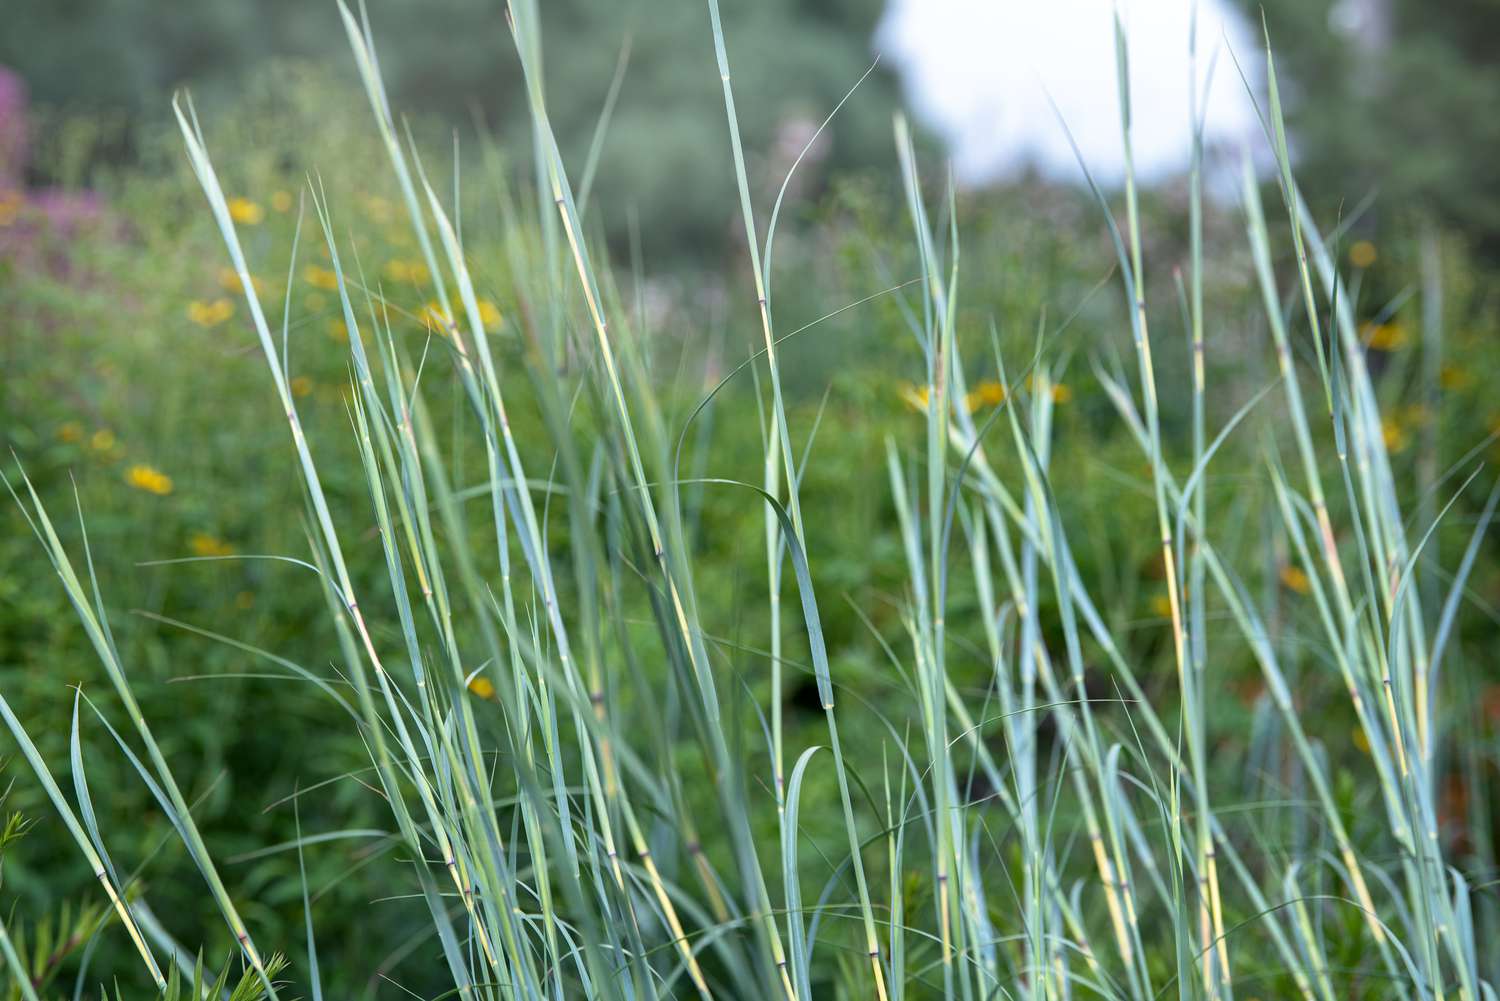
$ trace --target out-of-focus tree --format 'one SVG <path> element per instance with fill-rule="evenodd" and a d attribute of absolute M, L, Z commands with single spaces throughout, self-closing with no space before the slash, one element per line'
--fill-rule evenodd
<path fill-rule="evenodd" d="M 1500 0 L 1244 0 L 1253 17 L 1263 6 L 1279 70 L 1288 89 L 1288 113 L 1295 136 L 1296 152 L 1311 196 L 1322 201 L 1376 191 L 1382 213 L 1421 212 L 1463 229 L 1490 253 L 1500 252 L 1500 118 L 1500 59 Z"/>
<path fill-rule="evenodd" d="M 545 0 L 543 10 L 548 103 L 566 155 L 580 170 L 624 45 L 630 45 L 629 64 L 604 151 L 595 204 L 609 233 L 620 236 L 633 212 L 650 247 L 688 254 L 722 242 L 737 212 L 720 84 L 705 0 Z M 116 114 L 135 125 L 165 120 L 172 89 L 189 86 L 201 108 L 236 93 L 272 58 L 310 59 L 354 77 L 335 0 L 9 0 L 0 41 L 0 64 L 18 69 L 38 104 Z M 870 39 L 884 0 L 720 0 L 739 99 L 740 123 L 756 184 L 773 192 L 788 159 L 775 151 L 824 117 L 873 61 Z M 476 108 L 524 163 L 528 132 L 526 106 L 502 0 L 367 0 L 392 103 L 400 110 L 433 114 L 465 127 Z M 889 154 L 890 83 L 879 73 L 870 79 L 828 132 L 823 149 L 828 163 L 868 162 Z"/>
<path fill-rule="evenodd" d="M 615 69 L 617 48 L 628 38 L 632 49 L 626 81 L 611 127 L 598 190 L 607 225 L 616 230 L 624 212 L 634 211 L 657 246 L 700 246 L 734 230 L 738 216 L 723 99 L 704 0 L 652 0 L 630 3 L 571 0 L 557 5 L 548 1 L 547 75 L 550 99 L 567 145 L 582 153 Z M 874 61 L 871 39 L 884 0 L 720 0 L 742 132 L 756 193 L 768 204 L 798 148 Z M 833 122 L 807 175 L 823 167 L 892 161 L 890 121 L 894 87 L 879 73 L 871 76 Z"/>

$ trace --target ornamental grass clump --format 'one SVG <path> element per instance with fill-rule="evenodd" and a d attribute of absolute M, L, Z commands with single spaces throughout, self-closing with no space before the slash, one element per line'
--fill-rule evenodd
<path fill-rule="evenodd" d="M 1153 560 L 1164 583 L 1169 679 L 1145 678 L 1076 558 L 1083 533 L 1059 499 L 1074 486 L 1054 478 L 1056 407 L 1072 399 L 1053 321 L 1041 318 L 1032 350 L 1019 355 L 960 311 L 961 227 L 952 186 L 934 207 L 907 124 L 895 121 L 896 157 L 912 234 L 909 279 L 874 294 L 898 299 L 924 365 L 903 375 L 921 433 L 888 443 L 859 489 L 888 495 L 905 566 L 896 612 L 855 609 L 875 633 L 902 697 L 878 703 L 846 682 L 824 636 L 818 519 L 801 501 L 817 427 L 800 426 L 781 376 L 798 334 L 778 310 L 773 252 L 787 184 L 768 208 L 753 197 L 717 0 L 707 2 L 754 296 L 738 304 L 754 352 L 688 414 L 678 413 L 652 363 L 652 337 L 591 238 L 585 191 L 596 167 L 566 164 L 549 123 L 536 0 L 513 0 L 507 10 L 532 114 L 535 203 L 501 194 L 513 302 L 481 294 L 458 216 L 389 107 L 368 19 L 339 8 L 413 241 L 409 259 L 367 274 L 332 209 L 337 174 L 311 180 L 302 197 L 327 260 L 292 262 L 288 274 L 335 297 L 348 357 L 347 426 L 305 425 L 288 317 L 274 323 L 240 235 L 266 217 L 261 200 L 226 196 L 193 104 L 179 100 L 176 119 L 258 341 L 303 491 L 307 552 L 254 555 L 204 534 L 193 560 L 273 559 L 318 581 L 336 640 L 331 677 L 245 643 L 241 648 L 326 694 L 369 753 L 369 784 L 410 864 L 404 902 L 427 926 L 411 958 L 460 998 L 1119 998 L 1494 999 L 1495 957 L 1483 950 L 1472 875 L 1452 864 L 1439 837 L 1440 781 L 1466 731 L 1446 710 L 1465 586 L 1499 495 L 1492 490 L 1457 566 L 1443 570 L 1425 550 L 1447 507 L 1414 524 L 1404 509 L 1362 334 L 1334 250 L 1296 188 L 1270 54 L 1266 129 L 1287 237 L 1279 236 L 1248 165 L 1242 191 L 1250 286 L 1260 293 L 1275 377 L 1215 425 L 1210 378 L 1219 318 L 1205 313 L 1203 144 L 1195 142 L 1190 175 L 1189 256 L 1169 320 L 1153 312 L 1138 191 L 1127 169 L 1123 223 L 1090 179 L 1116 257 L 1135 365 L 1095 367 L 1105 398 L 1148 468 Z M 305 941 L 262 942 L 203 839 L 151 722 L 140 711 L 93 574 L 86 534 L 68 548 L 28 481 L 15 489 L 129 720 L 120 730 L 80 693 L 74 701 L 70 795 L 2 697 L 2 714 L 159 992 L 223 993 L 148 909 L 150 889 L 107 850 L 111 832 L 92 808 L 79 727 L 105 726 L 175 828 L 236 944 L 247 975 L 232 997 L 322 997 L 315 902 L 304 883 Z M 727 668 L 719 623 L 706 620 L 692 497 L 720 491 L 764 513 L 755 547 L 768 633 L 752 640 L 754 684 Z M 1223 449 L 1251 456 L 1289 560 L 1279 573 L 1312 627 L 1289 644 L 1226 537 L 1213 469 Z M 1319 715 L 1297 686 L 1309 671 L 1336 677 L 1365 752 L 1353 763 L 1379 811 L 1352 817 Z M 1216 708 L 1247 663 L 1261 679 L 1252 745 L 1297 792 L 1257 785 L 1221 760 Z M 763 460 L 744 480 L 684 472 L 684 442 L 711 410 L 718 420 L 758 422 Z M 357 506 L 330 501 L 324 458 L 341 441 L 356 454 L 364 495 Z M 783 706 L 806 677 L 816 695 L 817 727 L 788 727 Z M 1485 474 L 1465 464 L 1423 486 L 1451 503 Z M 1186 403 L 1188 448 L 1165 441 L 1163 399 Z M 1128 52 L 1117 31 L 1122 141 L 1131 150 Z M 151 494 L 171 491 L 167 474 L 139 465 L 128 482 Z M 1186 383 L 1161 379 L 1159 357 L 1187 350 Z M 34 997 L 22 959 L 0 935 L 20 995 Z M 238 307 L 192 304 L 194 322 L 216 326 Z M 419 320 L 394 306 L 387 284 L 418 292 Z M 957 661 L 983 664 L 983 685 L 960 682 Z M 1275 267 L 1279 239 L 1291 245 L 1291 282 Z M 340 832 L 301 832 L 298 855 Z"/>

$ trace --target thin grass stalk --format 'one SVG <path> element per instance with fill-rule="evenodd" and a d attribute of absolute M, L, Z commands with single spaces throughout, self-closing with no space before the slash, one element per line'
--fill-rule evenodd
<path fill-rule="evenodd" d="M 1417 476 L 1420 501 L 1417 514 L 1421 524 L 1433 524 L 1437 521 L 1436 500 L 1438 460 L 1441 453 L 1438 437 L 1444 343 L 1444 307 L 1442 257 L 1439 239 L 1431 223 L 1423 224 L 1420 240 L 1421 322 L 1421 398 L 1430 418 L 1422 429 L 1422 444 L 1417 463 Z M 1432 734 L 1435 713 L 1432 698 L 1436 665 L 1429 660 L 1416 679 L 1415 705 L 1418 727 L 1417 736 L 1421 758 L 1430 763 L 1433 757 Z M 1434 538 L 1423 552 L 1421 606 L 1432 607 L 1438 604 L 1436 589 L 1441 552 L 1438 539 Z M 1428 781 L 1434 777 L 1429 769 Z"/>
<path fill-rule="evenodd" d="M 1034 506 L 1039 552 L 1045 554 L 1054 593 L 1058 600 L 1069 680 L 1078 709 L 1080 739 L 1068 743 L 1069 750 L 1078 752 L 1085 773 L 1089 784 L 1078 787 L 1090 843 L 1111 916 L 1117 947 L 1136 993 L 1152 993 L 1142 945 L 1134 888 L 1122 841 L 1120 822 L 1104 789 L 1104 762 L 1108 753 L 1099 733 L 1087 687 L 1073 594 L 1077 585 L 1066 537 L 1036 444 L 1026 435 L 1014 410 L 1006 409 L 1017 455 L 1021 462 L 1030 504 Z M 1038 642 L 1032 652 L 1040 675 L 1046 683 L 1048 658 L 1044 645 Z M 1065 702 L 1059 687 L 1049 692 L 1054 702 Z"/>
<path fill-rule="evenodd" d="M 650 538 L 653 555 L 666 584 L 674 618 L 691 662 L 710 729 L 717 785 L 737 846 L 741 871 L 756 913 L 755 929 L 765 941 L 784 988 L 790 988 L 779 930 L 772 916 L 764 877 L 741 806 L 731 791 L 738 783 L 732 778 L 739 773 L 718 729 L 719 703 L 699 631 L 690 622 L 684 555 L 668 552 L 626 400 L 596 280 L 582 236 L 569 185 L 553 137 L 536 76 L 528 65 L 526 38 L 537 29 L 529 8 L 519 20 L 512 6 L 512 26 L 528 83 L 532 113 L 546 150 L 546 176 L 575 267 L 595 335 L 619 426 L 627 449 L 632 477 Z M 700 991 L 707 996 L 707 987 L 699 973 L 694 980 Z M 683 956 L 695 970 L 697 960 L 689 953 Z"/>
<path fill-rule="evenodd" d="M 1266 631 L 1240 588 L 1219 560 L 1212 546 L 1205 540 L 1202 545 L 1206 565 L 1229 603 L 1231 612 L 1262 667 L 1273 702 L 1290 729 L 1300 758 L 1312 778 L 1321 808 L 1334 836 L 1346 874 L 1362 914 L 1375 937 L 1377 949 L 1395 974 L 1394 960 L 1387 947 L 1387 937 L 1350 838 L 1334 808 L 1321 763 L 1303 732 L 1282 673 L 1274 658 Z M 1114 398 L 1142 449 L 1149 447 L 1144 424 L 1133 412 L 1123 394 L 1115 393 Z M 1170 745 L 1163 743 L 1163 736 L 1148 706 L 1142 712 L 1163 752 L 1170 754 Z M 1181 496 L 1174 482 L 1168 479 L 1167 487 L 1176 496 Z"/>
<path fill-rule="evenodd" d="M 1190 758 L 1194 763 L 1192 784 L 1196 810 L 1195 866 L 1198 876 L 1199 937 L 1205 959 L 1203 973 L 1204 989 L 1210 998 L 1229 991 L 1231 976 L 1223 944 L 1224 934 L 1222 915 L 1214 904 L 1221 898 L 1210 830 L 1212 814 L 1208 794 L 1201 722 L 1203 714 L 1196 695 L 1197 679 L 1190 657 L 1183 610 L 1182 585 L 1167 505 L 1157 392 L 1146 308 L 1139 210 L 1131 136 L 1132 116 L 1130 96 L 1128 50 L 1119 8 L 1115 12 L 1115 36 L 1124 160 L 1124 178 L 1129 246 L 1128 289 L 1133 294 L 1132 325 L 1150 445 L 1150 459 L 1164 573 L 1167 585 L 1173 649 L 1183 701 Z M 1197 90 L 1195 58 L 1190 60 L 1190 93 Z"/>
<path fill-rule="evenodd" d="M 1205 98 L 1212 84 L 1212 64 L 1201 86 L 1199 78 L 1197 3 L 1190 14 L 1189 45 L 1189 123 L 1192 134 L 1189 174 L 1189 312 L 1191 349 L 1193 466 L 1196 471 L 1205 465 L 1206 348 L 1203 297 L 1203 138 L 1207 117 L 1200 105 L 1200 87 Z M 1184 673 L 1193 679 L 1191 718 L 1195 726 L 1194 757 L 1195 796 L 1202 807 L 1209 803 L 1206 751 L 1207 741 L 1204 694 L 1207 689 L 1207 611 L 1201 541 L 1194 536 L 1188 556 L 1186 586 L 1188 661 L 1191 668 Z M 1232 992 L 1231 967 L 1216 853 L 1211 835 L 1212 815 L 1206 812 L 1199 819 L 1198 865 L 1207 870 L 1199 876 L 1206 879 L 1216 955 L 1221 964 L 1219 972 L 1225 994 Z M 1195 520 L 1199 526 L 1206 525 L 1207 488 L 1201 485 L 1193 494 Z"/>
<path fill-rule="evenodd" d="M 1379 417 L 1369 376 L 1362 362 L 1356 327 L 1339 278 L 1320 234 L 1299 192 L 1293 189 L 1299 223 L 1311 233 L 1311 257 L 1324 289 L 1335 305 L 1334 318 L 1347 370 L 1363 415 L 1361 434 L 1370 444 L 1371 474 L 1380 497 L 1379 512 L 1396 559 L 1391 578 L 1392 626 L 1391 649 L 1405 649 L 1403 677 L 1408 693 L 1428 671 L 1423 624 L 1408 581 L 1415 564 L 1406 546 L 1403 522 L 1396 502 L 1394 480 L 1379 428 Z M 1476 999 L 1481 986 L 1470 979 L 1462 941 L 1456 934 L 1461 923 L 1446 889 L 1446 872 L 1438 839 L 1433 784 L 1429 779 L 1430 763 L 1422 759 L 1422 767 L 1407 777 L 1405 789 L 1413 816 L 1414 860 L 1421 908 L 1435 916 L 1430 926 L 1422 928 L 1435 983 L 1442 984 L 1436 969 L 1439 950 L 1448 954 L 1459 981 L 1459 998 Z M 1408 745 L 1418 747 L 1414 704 L 1407 702 L 1400 722 L 1407 727 Z"/>
<path fill-rule="evenodd" d="M 12 980 L 24 1001 L 40 1001 L 33 983 L 30 972 L 18 953 L 3 920 L 0 920 L 0 950 L 3 954 L 11 973 Z M 161 983 L 157 989 L 165 989 L 165 983 Z"/>
<path fill-rule="evenodd" d="M 771 312 L 760 254 L 722 24 L 717 0 L 707 0 L 716 58 L 722 86 L 738 189 L 772 390 L 774 423 L 773 441 L 779 441 L 787 487 L 787 505 L 797 547 L 806 550 L 799 495 L 776 354 Z M 831 685 L 820 685 L 820 700 L 823 705 L 838 783 L 872 975 L 879 1001 L 886 1001 L 887 992 L 873 910 L 854 820 L 844 759 L 838 736 Z M 786 976 L 780 940 L 773 922 L 770 926 L 774 959 L 783 971 L 783 986 L 790 1000 L 798 1001 Z"/>
<path fill-rule="evenodd" d="M 906 197 L 917 244 L 920 271 L 925 280 L 924 296 L 932 302 L 928 326 L 921 332 L 927 357 L 926 527 L 925 540 L 918 534 L 907 544 L 911 552 L 927 551 L 909 566 L 915 581 L 925 561 L 926 584 L 918 589 L 919 603 L 917 649 L 919 693 L 938 823 L 934 859 L 938 917 L 946 989 L 950 996 L 957 990 L 968 993 L 967 979 L 955 989 L 954 953 L 963 953 L 962 935 L 964 920 L 959 903 L 966 890 L 961 830 L 962 819 L 950 766 L 946 703 L 944 695 L 945 601 L 947 570 L 947 534 L 943 527 L 947 504 L 947 424 L 955 396 L 952 387 L 956 348 L 954 281 L 958 270 L 958 245 L 954 233 L 948 285 L 942 279 L 921 194 L 910 133 L 904 118 L 898 116 L 894 127 Z"/>

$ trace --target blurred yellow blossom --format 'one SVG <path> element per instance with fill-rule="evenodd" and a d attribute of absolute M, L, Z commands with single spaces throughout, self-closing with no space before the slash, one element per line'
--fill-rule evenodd
<path fill-rule="evenodd" d="M 1066 403 L 1072 400 L 1072 389 L 1064 383 L 1051 383 L 1051 397 L 1055 403 Z M 1034 376 L 1028 376 L 1026 382 L 1027 389 L 1035 391 L 1035 380 Z"/>
<path fill-rule="evenodd" d="M 1386 352 L 1390 352 L 1405 347 L 1409 340 L 1406 328 L 1395 322 L 1380 324 L 1365 324 L 1361 331 L 1369 347 Z"/>
<path fill-rule="evenodd" d="M 1158 617 L 1162 618 L 1166 618 L 1170 617 L 1171 611 L 1171 604 L 1167 595 L 1163 594 L 1156 594 L 1151 600 L 1150 606 L 1153 614 Z"/>
<path fill-rule="evenodd" d="M 212 327 L 224 322 L 233 316 L 235 309 L 234 305 L 230 300 L 221 297 L 211 301 L 194 300 L 189 304 L 187 312 L 191 321 L 203 327 Z"/>
<path fill-rule="evenodd" d="M 290 192 L 283 190 L 278 190 L 271 196 L 271 204 L 273 209 L 279 213 L 284 213 L 290 210 L 293 204 L 293 198 Z"/>
<path fill-rule="evenodd" d="M 965 395 L 965 403 L 967 410 L 971 413 L 983 408 L 997 406 L 1005 400 L 1006 396 L 1005 387 L 993 380 L 981 380 Z"/>
<path fill-rule="evenodd" d="M 102 455 L 109 456 L 115 454 L 117 445 L 116 437 L 112 431 L 106 428 L 97 430 L 90 438 L 89 447 L 94 451 Z"/>
<path fill-rule="evenodd" d="M 1349 260 L 1354 267 L 1364 269 L 1374 264 L 1378 256 L 1375 245 L 1369 240 L 1358 240 L 1351 245 L 1349 251 Z"/>
<path fill-rule="evenodd" d="M 1439 380 L 1442 388 L 1450 390 L 1462 390 L 1470 387 L 1474 383 L 1474 378 L 1471 372 L 1464 368 L 1456 365 L 1446 364 L 1441 368 Z"/>
<path fill-rule="evenodd" d="M 83 430 L 81 425 L 75 421 L 68 421 L 59 426 L 57 430 L 57 436 L 59 440 L 68 443 L 74 443 L 80 441 L 83 435 Z"/>
<path fill-rule="evenodd" d="M 1357 749 L 1366 754 L 1370 754 L 1371 748 L 1367 734 L 1362 727 L 1356 726 L 1352 732 L 1352 742 Z"/>
<path fill-rule="evenodd" d="M 930 396 L 930 387 L 925 385 L 919 386 L 909 382 L 903 382 L 898 388 L 898 392 L 902 399 L 916 411 L 925 413 L 928 408 Z"/>
<path fill-rule="evenodd" d="M 1383 418 L 1381 425 L 1382 437 L 1387 451 L 1391 453 L 1398 453 L 1404 450 L 1409 443 L 1409 437 L 1406 430 L 1395 418 Z"/>
<path fill-rule="evenodd" d="M 490 680 L 482 676 L 476 676 L 468 683 L 468 687 L 471 692 L 480 698 L 485 699 L 490 699 L 494 697 L 495 693 L 495 687 Z"/>
<path fill-rule="evenodd" d="M 477 304 L 478 311 L 481 323 L 488 329 L 497 329 L 503 324 L 503 318 L 497 306 L 491 300 L 480 298 Z"/>
<path fill-rule="evenodd" d="M 290 382 L 290 389 L 294 396 L 303 397 L 310 395 L 314 387 L 313 379 L 305 375 L 300 375 L 293 378 Z"/>
<path fill-rule="evenodd" d="M 198 556 L 205 557 L 226 557 L 234 554 L 235 550 L 232 546 L 220 539 L 207 533 L 197 532 L 192 535 L 189 540 L 190 549 Z"/>
<path fill-rule="evenodd" d="M 1288 563 L 1280 570 L 1279 579 L 1283 586 L 1298 594 L 1308 594 L 1310 589 L 1310 581 L 1308 576 L 1302 569 Z"/>
<path fill-rule="evenodd" d="M 419 317 L 420 323 L 440 334 L 445 334 L 453 325 L 452 321 L 436 300 L 427 302 Z"/>
<path fill-rule="evenodd" d="M 264 219 L 264 210 L 261 205 L 249 199 L 242 197 L 235 197 L 228 200 L 228 208 L 230 216 L 235 222 L 245 225 L 257 225 Z"/>
<path fill-rule="evenodd" d="M 125 474 L 125 481 L 134 488 L 160 496 L 165 496 L 173 491 L 173 483 L 170 477 L 154 467 L 144 464 L 136 464 L 129 467 Z"/>
<path fill-rule="evenodd" d="M 222 268 L 219 272 L 218 279 L 221 287 L 230 292 L 243 292 L 243 285 L 239 273 L 231 268 Z M 265 292 L 265 284 L 259 277 L 252 275 L 250 279 L 251 286 L 258 293 Z"/>
<path fill-rule="evenodd" d="M 332 291 L 338 288 L 338 276 L 333 270 L 314 264 L 308 264 L 303 271 L 303 279 L 316 288 Z"/>
<path fill-rule="evenodd" d="M 386 264 L 382 270 L 384 276 L 388 281 L 403 283 L 425 283 L 429 276 L 429 272 L 425 264 L 419 261 L 395 259 Z"/>

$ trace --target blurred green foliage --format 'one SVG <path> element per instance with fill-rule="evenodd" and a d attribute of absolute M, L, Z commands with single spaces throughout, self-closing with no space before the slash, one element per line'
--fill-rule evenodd
<path fill-rule="evenodd" d="M 1244 5 L 1253 18 L 1263 9 L 1280 71 L 1288 76 L 1290 125 L 1295 131 L 1299 172 L 1310 194 L 1328 206 L 1378 192 L 1377 210 L 1392 217 L 1424 213 L 1471 235 L 1491 257 L 1500 250 L 1500 116 L 1494 112 L 1500 105 L 1500 1 L 1482 0 L 1259 0 Z"/>
<path fill-rule="evenodd" d="M 631 215 L 645 221 L 646 250 L 682 261 L 723 244 L 737 222 L 720 81 L 708 37 L 708 10 L 703 0 L 549 0 L 541 6 L 548 45 L 546 73 L 550 114 L 564 151 L 581 169 L 623 51 L 629 53 L 625 77 L 604 149 L 600 186 L 603 224 L 619 249 L 628 245 Z M 0 65 L 18 70 L 41 105 L 95 112 L 118 122 L 112 142 L 99 151 L 116 160 L 138 145 L 142 129 L 167 120 L 169 95 L 176 88 L 190 86 L 200 107 L 212 111 L 265 73 L 267 65 L 314 61 L 346 82 L 354 77 L 335 0 L 192 0 L 13 0 L 0 36 Z M 738 109 L 747 148 L 772 151 L 788 127 L 820 122 L 874 62 L 870 41 L 882 0 L 730 0 L 722 5 L 737 89 L 753 97 Z M 439 112 L 448 123 L 479 122 L 512 144 L 526 141 L 531 127 L 503 4 L 479 0 L 369 0 L 368 9 L 394 105 L 403 112 Z M 889 148 L 890 79 L 879 73 L 867 80 L 827 133 L 825 167 L 880 161 Z M 754 183 L 773 192 L 796 150 L 760 160 Z"/>
<path fill-rule="evenodd" d="M 1242 4 L 1253 21 L 1264 13 L 1279 56 L 1302 173 L 1311 194 L 1333 205 L 1377 190 L 1385 210 L 1428 213 L 1468 232 L 1492 253 L 1500 249 L 1500 117 L 1492 112 L 1500 101 L 1500 4 L 1493 0 L 1270 0 Z M 617 252 L 629 249 L 632 218 L 652 221 L 642 228 L 646 252 L 682 264 L 723 245 L 736 224 L 717 70 L 705 38 L 707 13 L 703 0 L 553 0 L 541 5 L 548 44 L 546 75 L 552 121 L 571 163 L 583 163 L 622 51 L 630 58 L 603 154 L 601 222 Z M 171 90 L 190 85 L 203 106 L 212 107 L 240 91 L 269 64 L 309 60 L 352 79 L 334 0 L 194 0 L 12 0 L 0 42 L 0 63 L 18 70 L 43 105 L 95 112 L 117 123 L 101 154 L 118 159 L 137 147 L 140 128 L 164 120 Z M 789 125 L 820 121 L 872 62 L 871 37 L 883 0 L 732 0 L 723 6 L 737 88 L 750 99 L 738 108 L 743 129 L 759 188 L 774 190 L 791 157 L 773 153 Z M 377 37 L 400 42 L 382 47 L 382 67 L 397 108 L 469 125 L 476 121 L 514 143 L 530 128 L 502 5 L 484 0 L 369 0 Z M 825 163 L 806 170 L 815 185 L 833 169 L 878 162 L 888 150 L 893 79 L 879 70 L 832 125 Z M 1370 36 L 1345 27 L 1357 15 L 1373 17 L 1383 25 Z"/>

